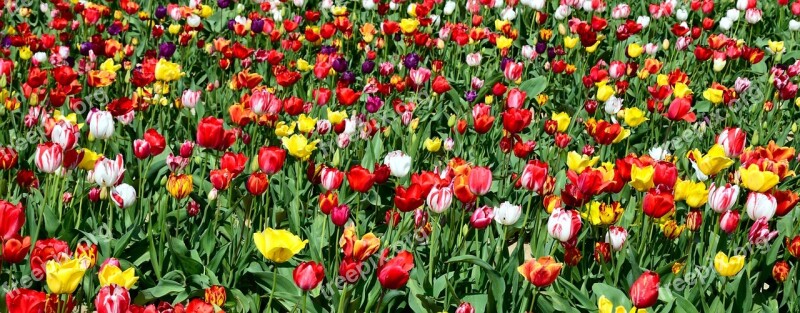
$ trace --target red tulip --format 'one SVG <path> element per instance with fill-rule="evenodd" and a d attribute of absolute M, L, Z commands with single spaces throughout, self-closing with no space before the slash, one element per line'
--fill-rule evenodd
<path fill-rule="evenodd" d="M 391 174 L 391 169 L 388 165 L 384 164 L 380 164 L 376 163 L 374 167 L 373 174 L 373 179 L 374 183 L 378 184 L 382 184 L 387 182 L 389 177 Z"/>
<path fill-rule="evenodd" d="M 136 139 L 133 143 L 133 151 L 134 155 L 136 158 L 141 160 L 146 158 L 150 156 L 152 151 L 151 148 L 150 144 L 146 141 L 142 139 Z"/>
<path fill-rule="evenodd" d="M 197 144 L 208 149 L 224 150 L 231 146 L 235 141 L 236 137 L 233 130 L 225 130 L 223 126 L 223 120 L 210 116 L 202 119 L 197 126 Z"/>
<path fill-rule="evenodd" d="M 269 180 L 266 174 L 259 172 L 253 172 L 249 177 L 246 183 L 246 190 L 253 195 L 260 195 L 266 191 L 269 186 Z"/>
<path fill-rule="evenodd" d="M 98 313 L 122 313 L 127 312 L 131 302 L 130 294 L 126 288 L 114 284 L 101 288 L 96 296 L 94 303 Z"/>
<path fill-rule="evenodd" d="M 457 175 L 453 180 L 453 191 L 455 196 L 460 202 L 465 203 L 471 203 L 476 200 L 476 196 L 471 191 L 469 187 L 468 180 L 468 175 Z"/>
<path fill-rule="evenodd" d="M 524 105 L 526 97 L 527 96 L 526 92 L 522 91 L 518 88 L 512 88 L 508 93 L 506 100 L 506 108 L 510 108 L 519 109 Z"/>
<path fill-rule="evenodd" d="M 22 288 L 18 288 L 7 292 L 5 296 L 6 298 L 6 303 L 5 303 L 9 313 L 28 313 L 45 312 L 45 304 L 47 297 L 45 293 L 39 291 Z"/>
<path fill-rule="evenodd" d="M 53 238 L 48 239 L 37 240 L 31 253 L 30 261 L 31 273 L 35 279 L 40 280 L 44 278 L 46 273 L 45 270 L 45 265 L 49 260 L 59 259 L 63 256 L 68 257 L 71 253 L 68 245 L 66 242 Z"/>
<path fill-rule="evenodd" d="M 732 210 L 728 210 L 723 213 L 720 217 L 720 228 L 729 235 L 734 232 L 738 226 L 740 219 L 740 212 Z"/>
<path fill-rule="evenodd" d="M 673 189 L 677 179 L 677 175 L 678 175 L 676 166 L 670 162 L 661 161 L 656 163 L 654 167 L 655 171 L 654 173 L 653 182 L 656 187 L 661 186 L 665 187 L 667 191 Z"/>
<path fill-rule="evenodd" d="M 22 239 L 18 234 L 17 236 L 7 239 L 2 243 L 2 255 L 0 255 L 0 262 L 6 262 L 12 264 L 18 264 L 22 262 L 27 255 L 30 250 L 31 243 L 30 241 L 30 237 L 27 236 Z"/>
<path fill-rule="evenodd" d="M 798 194 L 790 190 L 777 190 L 772 192 L 773 196 L 775 197 L 777 202 L 777 206 L 775 214 L 780 217 L 784 216 L 791 212 L 792 210 L 800 200 L 800 197 L 798 197 Z"/>
<path fill-rule="evenodd" d="M 4 200 L 0 200 L 0 240 L 7 240 L 14 237 L 18 233 L 25 222 L 25 209 L 21 203 L 15 205 Z"/>
<path fill-rule="evenodd" d="M 434 92 L 438 94 L 442 94 L 450 90 L 451 88 L 450 84 L 444 76 L 437 76 L 432 83 L 431 87 Z"/>
<path fill-rule="evenodd" d="M 356 283 L 362 275 L 362 262 L 352 260 L 349 258 L 345 258 L 341 263 L 339 269 L 339 278 L 343 280 L 344 282 L 352 284 Z"/>
<path fill-rule="evenodd" d="M 319 199 L 319 203 L 320 211 L 327 215 L 330 214 L 333 209 L 339 205 L 338 194 L 330 191 L 326 191 L 325 193 L 320 194 Z"/>
<path fill-rule="evenodd" d="M 471 192 L 474 194 L 479 196 L 484 195 L 490 190 L 492 183 L 492 174 L 491 170 L 486 167 L 476 167 L 471 169 L 468 177 L 468 184 Z"/>
<path fill-rule="evenodd" d="M 426 197 L 423 197 L 423 189 L 420 185 L 412 183 L 408 188 L 401 186 L 397 186 L 395 189 L 394 205 L 401 211 L 404 212 L 409 212 L 414 210 L 422 206 L 425 202 Z"/>
<path fill-rule="evenodd" d="M 321 283 L 325 276 L 325 270 L 323 265 L 313 261 L 300 263 L 293 271 L 293 278 L 295 283 L 301 290 L 306 291 L 314 289 Z"/>
<path fill-rule="evenodd" d="M 686 98 L 675 98 L 669 106 L 667 113 L 664 114 L 664 116 L 673 121 L 679 121 L 681 120 L 692 123 L 696 120 L 696 116 L 694 112 L 691 112 L 692 107 L 690 99 Z"/>
<path fill-rule="evenodd" d="M 643 200 L 643 212 L 647 215 L 653 218 L 661 218 L 669 212 L 674 209 L 675 205 L 673 193 L 662 191 L 656 188 L 653 188 L 648 191 Z"/>
<path fill-rule="evenodd" d="M 344 226 L 347 222 L 349 218 L 349 212 L 350 214 L 349 205 L 343 204 L 333 208 L 330 215 L 332 220 L 333 224 L 339 227 Z"/>
<path fill-rule="evenodd" d="M 800 258 L 800 235 L 798 235 L 792 238 L 786 237 L 785 241 L 787 252 L 788 250 L 789 254 L 796 258 Z"/>
<path fill-rule="evenodd" d="M 424 171 L 418 174 L 416 173 L 412 174 L 411 181 L 412 184 L 418 184 L 422 189 L 422 193 L 423 197 L 427 197 L 427 196 L 433 188 L 433 187 L 438 186 L 443 183 L 439 175 L 433 172 L 429 171 Z"/>
<path fill-rule="evenodd" d="M 0 147 L 0 170 L 7 170 L 12 168 L 17 165 L 18 159 L 18 153 L 14 148 L 10 147 Z"/>
<path fill-rule="evenodd" d="M 210 171 L 210 181 L 213 186 L 216 190 L 226 190 L 233 178 L 233 175 L 226 169 L 215 169 Z"/>
<path fill-rule="evenodd" d="M 540 288 L 549 286 L 557 279 L 563 267 L 563 263 L 557 263 L 552 256 L 545 256 L 538 259 L 533 259 L 529 260 L 517 268 L 519 273 L 535 286 Z"/>
<path fill-rule="evenodd" d="M 405 286 L 410 277 L 409 272 L 414 266 L 413 254 L 405 250 L 402 251 L 390 260 L 386 261 L 389 250 L 385 249 L 381 257 L 378 268 L 378 279 L 382 287 L 386 289 L 399 289 Z"/>
<path fill-rule="evenodd" d="M 516 109 L 512 108 L 508 109 L 502 113 L 503 123 L 504 129 L 510 133 L 515 134 L 520 132 L 530 125 L 532 118 L 532 111 L 525 109 Z"/>
<path fill-rule="evenodd" d="M 475 131 L 479 134 L 484 134 L 488 132 L 491 128 L 495 118 L 488 113 L 485 113 L 474 116 L 474 125 Z"/>
<path fill-rule="evenodd" d="M 286 151 L 279 147 L 275 146 L 271 146 L 269 147 L 260 147 L 258 155 L 258 163 L 261 171 L 268 175 L 272 175 L 280 171 L 284 164 L 286 156 Z"/>
<path fill-rule="evenodd" d="M 150 150 L 151 156 L 155 156 L 161 154 L 165 150 L 166 146 L 166 142 L 165 138 L 154 129 L 150 128 L 144 134 L 143 138 L 150 146 Z"/>
<path fill-rule="evenodd" d="M 375 181 L 372 173 L 368 170 L 364 168 L 360 165 L 355 165 L 346 174 L 349 185 L 351 189 L 360 193 L 365 193 L 369 191 L 373 185 Z"/>
<path fill-rule="evenodd" d="M 716 138 L 716 143 L 723 146 L 727 157 L 734 158 L 740 156 L 744 151 L 746 144 L 746 133 L 742 129 L 738 128 L 725 128 Z"/>
<path fill-rule="evenodd" d="M 645 272 L 634 282 L 629 291 L 631 301 L 636 308 L 647 308 L 655 305 L 658 299 L 659 287 L 659 276 L 657 273 L 649 271 Z"/>
<path fill-rule="evenodd" d="M 542 189 L 547 179 L 548 171 L 548 165 L 542 161 L 536 160 L 532 160 L 527 163 L 522 172 L 520 178 L 521 185 L 528 190 L 534 191 L 538 194 L 542 194 Z"/>
<path fill-rule="evenodd" d="M 218 306 L 218 307 L 222 307 L 226 301 L 227 297 L 226 291 L 224 287 L 220 285 L 212 285 L 205 289 L 204 300 L 207 303 Z"/>
<path fill-rule="evenodd" d="M 339 188 L 344 178 L 344 173 L 335 168 L 323 167 L 320 171 L 320 183 L 323 188 L 327 190 L 334 190 Z"/>
<path fill-rule="evenodd" d="M 247 164 L 247 157 L 242 153 L 235 154 L 231 152 L 225 152 L 220 159 L 220 168 L 227 170 L 235 177 L 244 171 L 245 167 Z"/>
<path fill-rule="evenodd" d="M 788 277 L 791 267 L 786 261 L 781 260 L 775 263 L 772 270 L 772 275 L 776 282 L 783 283 Z"/>
<path fill-rule="evenodd" d="M 191 300 L 185 309 L 185 313 L 215 313 L 214 306 L 198 298 Z"/>

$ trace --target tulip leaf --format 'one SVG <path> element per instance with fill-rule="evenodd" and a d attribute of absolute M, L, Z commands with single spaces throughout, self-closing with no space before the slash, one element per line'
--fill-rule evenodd
<path fill-rule="evenodd" d="M 604 283 L 595 283 L 592 287 L 592 291 L 595 297 L 598 299 L 602 296 L 604 296 L 612 302 L 616 306 L 631 307 L 632 305 L 630 301 L 627 297 L 624 292 L 612 286 L 608 285 Z"/>
<path fill-rule="evenodd" d="M 135 303 L 146 303 L 170 295 L 174 295 L 185 290 L 185 286 L 179 282 L 167 279 L 161 279 L 156 286 L 140 291 L 136 299 Z"/>
<path fill-rule="evenodd" d="M 172 252 L 172 256 L 176 258 L 180 267 L 183 269 L 186 274 L 199 274 L 203 272 L 204 268 L 201 262 L 197 259 L 195 259 L 197 253 L 194 250 L 190 252 L 187 248 L 182 240 L 178 238 L 172 237 L 169 242 L 169 246 Z"/>
<path fill-rule="evenodd" d="M 505 281 L 501 275 L 490 265 L 483 260 L 473 255 L 461 255 L 449 259 L 444 263 L 449 263 L 466 262 L 481 267 L 486 272 L 491 284 L 490 295 L 490 303 L 494 302 L 498 312 L 504 311 L 503 303 L 506 296 L 505 293 Z"/>
<path fill-rule="evenodd" d="M 529 98 L 534 98 L 538 95 L 542 93 L 547 87 L 548 83 L 546 76 L 537 76 L 537 77 L 529 79 L 521 83 L 519 87 L 520 90 L 526 92 L 526 96 Z"/>
<path fill-rule="evenodd" d="M 675 298 L 675 301 L 674 301 L 677 305 L 675 312 L 676 313 L 699 313 L 699 311 L 695 308 L 694 304 L 693 304 L 681 296 L 676 294 L 673 294 Z"/>

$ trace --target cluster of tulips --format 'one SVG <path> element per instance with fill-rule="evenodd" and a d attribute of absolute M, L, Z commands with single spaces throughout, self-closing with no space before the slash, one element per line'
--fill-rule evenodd
<path fill-rule="evenodd" d="M 399 312 L 800 312 L 800 232 L 797 121 L 800 117 L 800 46 L 794 38 L 800 29 L 800 0 L 675 1 L 547 0 L 184 0 L 180 1 L 8 0 L 0 18 L 0 311 L 16 313 Z"/>

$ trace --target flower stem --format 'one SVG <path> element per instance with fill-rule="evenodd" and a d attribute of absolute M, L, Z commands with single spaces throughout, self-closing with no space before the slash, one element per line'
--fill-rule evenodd
<path fill-rule="evenodd" d="M 274 264 L 273 275 L 271 290 L 267 306 L 267 308 L 264 312 L 270 312 L 271 310 L 272 301 L 273 299 L 276 287 L 277 275 L 277 264 Z"/>

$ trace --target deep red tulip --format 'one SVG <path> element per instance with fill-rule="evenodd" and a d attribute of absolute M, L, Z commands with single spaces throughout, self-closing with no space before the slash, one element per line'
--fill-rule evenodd
<path fill-rule="evenodd" d="M 18 288 L 7 292 L 5 296 L 6 298 L 6 307 L 9 313 L 28 313 L 45 312 L 45 304 L 47 297 L 45 293 L 39 291 L 22 288 Z"/>
<path fill-rule="evenodd" d="M 647 308 L 655 305 L 658 299 L 659 287 L 659 276 L 657 273 L 649 271 L 645 272 L 634 282 L 629 291 L 631 301 L 636 308 Z"/>
<path fill-rule="evenodd" d="M 197 127 L 196 141 L 198 145 L 209 149 L 224 150 L 231 146 L 235 141 L 236 138 L 234 130 L 225 130 L 223 126 L 223 120 L 210 116 L 202 119 L 199 123 Z"/>
<path fill-rule="evenodd" d="M 784 216 L 791 212 L 792 210 L 800 200 L 800 197 L 798 197 L 798 194 L 790 190 L 778 190 L 771 192 L 776 199 L 777 205 L 775 214 L 780 217 Z"/>
<path fill-rule="evenodd" d="M 339 269 L 339 276 L 344 282 L 352 284 L 356 283 L 362 275 L 362 262 L 356 261 L 349 258 L 345 258 L 341 263 Z"/>
<path fill-rule="evenodd" d="M 269 186 L 269 180 L 266 174 L 259 172 L 253 172 L 249 177 L 246 183 L 246 188 L 250 194 L 255 195 L 260 195 L 266 191 Z"/>
<path fill-rule="evenodd" d="M 165 150 L 166 146 L 166 142 L 165 138 L 154 129 L 150 128 L 144 134 L 143 138 L 150 146 L 150 150 L 151 156 L 155 156 L 161 154 Z"/>
<path fill-rule="evenodd" d="M 668 190 L 672 190 L 677 180 L 678 175 L 676 166 L 670 162 L 661 161 L 656 163 L 654 167 L 655 170 L 653 178 L 653 182 L 656 187 L 662 186 Z"/>
<path fill-rule="evenodd" d="M 382 184 L 387 182 L 389 177 L 391 174 L 391 169 L 388 165 L 384 164 L 380 164 L 376 163 L 374 167 L 373 174 L 373 179 L 374 183 L 378 184 Z"/>
<path fill-rule="evenodd" d="M 420 185 L 412 183 L 408 188 L 401 186 L 396 186 L 395 191 L 394 204 L 400 211 L 405 212 L 409 212 L 414 210 L 424 205 L 426 199 L 423 195 L 423 189 Z"/>
<path fill-rule="evenodd" d="M 515 134 L 520 132 L 530 125 L 532 118 L 532 111 L 525 109 L 516 109 L 512 108 L 508 109 L 502 113 L 503 125 L 504 129 L 510 133 Z"/>
<path fill-rule="evenodd" d="M 346 174 L 349 186 L 353 190 L 360 193 L 365 193 L 369 191 L 375 182 L 373 174 L 369 170 L 364 168 L 360 165 L 355 165 Z"/>
<path fill-rule="evenodd" d="M 342 204 L 332 209 L 330 214 L 333 224 L 339 227 L 342 227 L 348 222 L 350 210 L 348 205 Z"/>
<path fill-rule="evenodd" d="M 386 289 L 399 289 L 405 286 L 410 277 L 410 271 L 414 266 L 413 254 L 404 250 L 399 253 L 393 258 L 387 261 L 385 260 L 389 252 L 387 248 L 383 253 L 380 260 L 378 268 L 378 279 L 382 287 Z"/>
<path fill-rule="evenodd" d="M 306 291 L 314 289 L 321 283 L 325 276 L 325 270 L 323 265 L 313 261 L 300 263 L 293 271 L 293 278 L 295 283 L 301 290 Z"/>
<path fill-rule="evenodd" d="M 30 260 L 31 274 L 35 279 L 40 280 L 44 278 L 46 273 L 45 270 L 45 265 L 48 261 L 59 258 L 62 256 L 69 256 L 71 253 L 68 245 L 66 242 L 53 238 L 48 239 L 37 240 L 31 253 Z"/>
<path fill-rule="evenodd" d="M 673 193 L 654 188 L 649 190 L 647 194 L 644 197 L 642 207 L 645 214 L 653 218 L 661 218 L 669 212 L 674 209 L 675 205 Z"/>
<path fill-rule="evenodd" d="M 286 151 L 279 147 L 273 146 L 268 147 L 260 147 L 258 155 L 258 161 L 259 167 L 261 171 L 268 175 L 272 175 L 280 171 L 284 164 L 286 156 Z"/>
<path fill-rule="evenodd" d="M 25 207 L 20 203 L 15 205 L 5 200 L 0 200 L 0 240 L 7 240 L 17 235 L 25 222 Z"/>

